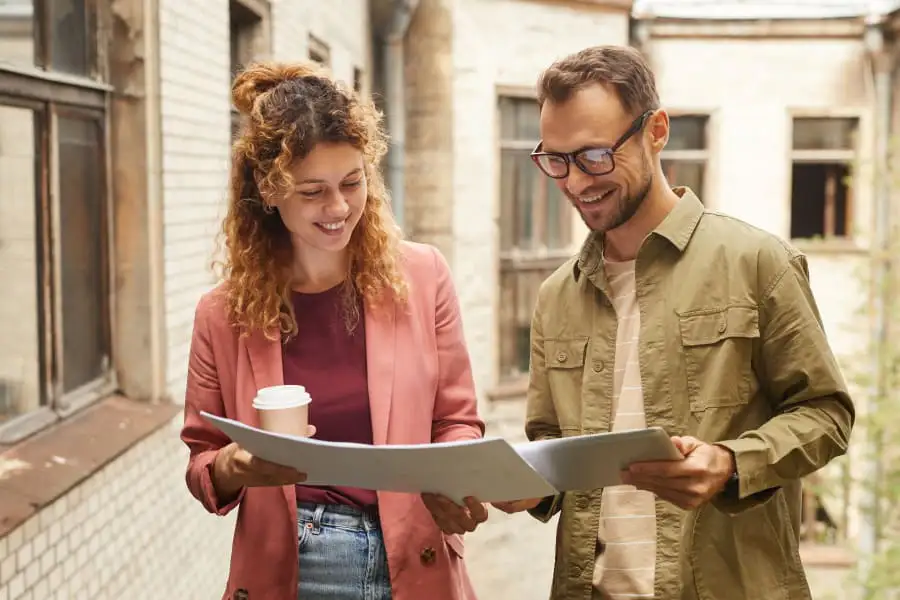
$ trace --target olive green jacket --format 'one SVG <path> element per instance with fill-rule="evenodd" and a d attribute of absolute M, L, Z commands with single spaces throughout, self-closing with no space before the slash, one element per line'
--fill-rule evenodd
<path fill-rule="evenodd" d="M 660 600 L 809 600 L 810 593 L 798 552 L 801 479 L 845 452 L 856 412 L 829 345 L 810 289 L 806 258 L 779 238 L 733 218 L 707 211 L 690 189 L 678 188 L 682 200 L 642 244 L 636 259 L 636 290 L 641 317 L 639 357 L 648 426 L 661 426 L 671 435 L 692 435 L 708 442 L 718 442 L 734 452 L 739 480 L 739 498 L 719 498 L 695 511 L 686 512 L 657 499 L 657 559 L 655 597 Z M 526 432 L 531 440 L 605 432 L 610 428 L 617 321 L 602 264 L 602 237 L 590 234 L 580 255 L 562 266 L 541 285 L 533 318 Z M 600 490 L 549 497 L 531 513 L 545 522 L 561 510 L 551 599 L 556 600 L 590 600 L 600 506 Z"/>

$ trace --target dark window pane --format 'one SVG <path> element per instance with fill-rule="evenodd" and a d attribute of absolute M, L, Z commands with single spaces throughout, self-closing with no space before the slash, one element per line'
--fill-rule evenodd
<path fill-rule="evenodd" d="M 708 119 L 704 116 L 675 116 L 670 118 L 670 132 L 666 150 L 701 150 L 706 148 L 707 144 L 706 137 L 707 123 Z"/>
<path fill-rule="evenodd" d="M 94 120 L 60 116 L 59 121 L 59 205 L 62 314 L 62 355 L 63 391 L 68 392 L 92 381 L 104 374 L 109 358 L 109 339 L 107 313 L 107 281 L 104 254 L 106 234 L 104 212 L 105 193 L 101 128 Z"/>
<path fill-rule="evenodd" d="M 18 65 L 33 65 L 37 62 L 36 49 L 36 22 L 33 0 L 0 0 L 0 61 Z"/>
<path fill-rule="evenodd" d="M 95 41 L 93 33 L 92 18 L 86 6 L 87 0 L 53 0 L 46 3 L 50 35 L 50 69 L 78 75 L 91 76 Z"/>
<path fill-rule="evenodd" d="M 536 100 L 528 98 L 501 97 L 500 100 L 501 140 L 533 141 L 535 145 L 540 138 L 539 124 L 540 118 L 540 111 Z"/>
<path fill-rule="evenodd" d="M 850 233 L 851 209 L 850 196 L 847 184 L 850 171 L 848 165 L 837 163 L 795 163 L 792 168 L 791 237 L 796 238 L 841 237 L 846 236 Z"/>
<path fill-rule="evenodd" d="M 705 162 L 681 160 L 663 160 L 662 162 L 663 170 L 670 185 L 675 186 L 685 186 L 689 188 L 705 203 L 703 180 L 704 180 Z"/>
<path fill-rule="evenodd" d="M 855 137 L 858 123 L 856 118 L 795 118 L 793 122 L 793 148 L 797 150 L 852 150 L 855 146 Z"/>
<path fill-rule="evenodd" d="M 32 110 L 0 105 L 0 279 L 3 289 L 0 299 L 0 413 L 0 422 L 38 408 L 44 395 L 41 373 L 42 355 L 41 330 L 43 313 L 39 286 L 41 225 L 38 209 L 41 144 L 38 118 Z"/>

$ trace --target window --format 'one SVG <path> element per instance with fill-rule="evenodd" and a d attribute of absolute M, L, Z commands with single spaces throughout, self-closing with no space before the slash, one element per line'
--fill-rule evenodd
<path fill-rule="evenodd" d="M 105 44 L 99 37 L 97 3 L 84 0 L 8 0 L 0 3 L 0 271 L 4 291 L 0 299 L 0 443 L 14 441 L 111 390 L 115 383 L 111 366 L 110 248 L 106 134 L 108 98 L 97 48 Z M 71 77 L 53 77 L 52 72 L 63 72 Z"/>
<path fill-rule="evenodd" d="M 670 130 L 668 143 L 661 156 L 663 170 L 671 186 L 687 186 L 705 203 L 704 183 L 708 154 L 708 117 L 703 115 L 670 116 Z"/>
<path fill-rule="evenodd" d="M 330 68 L 331 64 L 330 49 L 328 45 L 314 36 L 310 35 L 309 38 L 309 59 L 325 67 Z"/>
<path fill-rule="evenodd" d="M 539 109 L 534 99 L 501 97 L 499 101 L 500 135 L 500 369 L 502 377 L 513 377 L 527 372 L 530 354 L 530 322 L 538 288 L 543 280 L 568 257 L 572 234 L 571 225 L 573 217 L 568 202 L 552 180 L 543 175 L 530 159 L 530 153 L 539 141 Z"/>
<path fill-rule="evenodd" d="M 356 92 L 361 94 L 363 89 L 363 71 L 359 68 L 353 68 L 353 88 Z"/>
<path fill-rule="evenodd" d="M 805 117 L 793 119 L 793 136 L 791 203 L 791 220 L 790 233 L 792 238 L 840 238 L 850 236 L 852 227 L 852 189 L 849 183 L 851 167 L 856 155 L 856 138 L 858 123 L 857 118 L 826 118 Z"/>
<path fill-rule="evenodd" d="M 269 42 L 267 32 L 270 10 L 268 3 L 262 0 L 229 0 L 230 51 L 230 69 L 232 78 L 250 63 L 266 54 Z M 240 124 L 240 118 L 237 109 L 232 106 L 232 137 L 238 134 Z"/>

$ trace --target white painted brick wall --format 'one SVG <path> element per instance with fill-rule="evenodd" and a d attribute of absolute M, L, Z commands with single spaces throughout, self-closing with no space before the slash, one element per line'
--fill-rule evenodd
<path fill-rule="evenodd" d="M 187 451 L 178 439 L 179 417 L 95 474 L 90 479 L 38 513 L 0 541 L 0 600 L 134 600 L 162 598 L 177 600 L 219 600 L 227 573 L 233 517 L 220 518 L 207 514 L 185 489 L 184 479 Z"/>
<path fill-rule="evenodd" d="M 556 59 L 587 46 L 603 43 L 627 43 L 628 17 L 623 13 L 604 12 L 559 4 L 510 0 L 459 0 L 454 11 L 454 55 L 453 66 L 454 88 L 454 276 L 458 284 L 464 324 L 474 367 L 476 384 L 481 395 L 496 383 L 498 367 L 497 343 L 498 303 L 498 277 L 499 157 L 497 111 L 497 86 L 533 89 L 540 71 Z M 584 229 L 573 210 L 573 231 L 581 233 Z"/>
<path fill-rule="evenodd" d="M 215 239 L 225 204 L 229 160 L 230 126 L 229 71 L 230 67 L 228 2 L 224 0 L 160 0 L 160 56 L 163 165 L 165 281 L 168 376 L 169 391 L 175 401 L 182 401 L 194 309 L 200 296 L 214 281 L 209 265 L 213 255 Z"/>

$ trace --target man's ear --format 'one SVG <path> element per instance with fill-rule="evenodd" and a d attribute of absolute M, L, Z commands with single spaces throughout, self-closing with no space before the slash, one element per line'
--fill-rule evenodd
<path fill-rule="evenodd" d="M 669 138 L 670 124 L 669 116 L 664 109 L 657 109 L 649 118 L 649 122 L 647 127 L 650 137 L 650 142 L 653 153 L 660 154 L 667 144 Z"/>

